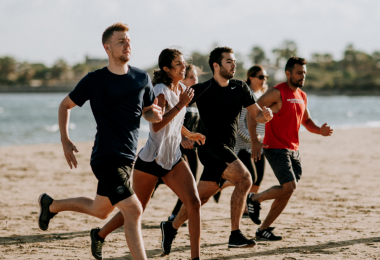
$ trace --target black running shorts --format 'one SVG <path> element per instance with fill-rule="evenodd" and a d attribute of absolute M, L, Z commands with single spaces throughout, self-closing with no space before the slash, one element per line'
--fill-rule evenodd
<path fill-rule="evenodd" d="M 281 185 L 288 182 L 295 181 L 299 181 L 301 177 L 302 173 L 301 160 L 299 153 L 299 151 L 294 151 L 286 149 L 264 149 L 264 154 L 268 161 L 278 180 Z"/>
<path fill-rule="evenodd" d="M 153 162 L 149 162 L 143 161 L 139 156 L 136 161 L 134 169 L 153 175 L 160 178 L 164 176 L 172 170 L 163 169 L 160 165 L 159 166 L 155 160 L 151 161 Z M 181 157 L 179 161 L 174 165 L 173 165 L 172 169 L 179 163 L 182 161 L 184 161 L 185 160 Z"/>
<path fill-rule="evenodd" d="M 232 148 L 225 145 L 221 144 L 219 145 L 203 145 L 198 148 L 198 155 L 200 160 L 204 167 L 203 172 L 200 179 L 202 181 L 212 181 L 217 183 L 221 187 L 225 181 L 221 176 L 226 168 L 228 167 L 227 163 L 231 163 L 238 159 Z"/>
<path fill-rule="evenodd" d="M 98 180 L 98 186 L 97 193 L 98 195 L 108 197 L 112 204 L 114 205 L 121 201 L 130 197 L 134 192 L 131 187 L 130 180 L 133 165 L 134 161 L 133 160 L 122 158 L 124 159 L 112 159 L 107 162 L 91 165 L 93 172 Z"/>

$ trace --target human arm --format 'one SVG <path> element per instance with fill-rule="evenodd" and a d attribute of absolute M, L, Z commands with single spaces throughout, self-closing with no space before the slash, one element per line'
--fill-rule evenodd
<path fill-rule="evenodd" d="M 182 136 L 181 146 L 185 149 L 190 149 L 194 148 L 194 141 L 189 140 L 188 138 L 183 135 Z"/>
<path fill-rule="evenodd" d="M 64 154 L 68 164 L 72 170 L 72 166 L 77 167 L 77 161 L 73 152 L 74 150 L 77 154 L 79 152 L 75 146 L 73 142 L 70 141 L 68 129 L 71 109 L 77 105 L 71 100 L 70 96 L 66 96 L 61 103 L 59 107 L 58 116 L 58 120 L 61 138 Z"/>
<path fill-rule="evenodd" d="M 251 157 L 256 163 L 258 159 L 259 160 L 260 160 L 262 151 L 262 147 L 267 148 L 268 148 L 268 146 L 260 142 L 257 137 L 257 131 L 256 133 L 257 125 L 257 121 L 253 117 L 251 114 L 247 114 L 247 123 L 250 136 L 253 136 L 257 138 L 251 138 L 251 148 L 252 154 L 251 152 Z"/>
<path fill-rule="evenodd" d="M 181 130 L 181 134 L 190 140 L 195 141 L 200 145 L 203 145 L 205 142 L 206 137 L 203 135 L 199 133 L 190 132 L 186 127 L 182 126 Z"/>
<path fill-rule="evenodd" d="M 145 107 L 143 109 L 142 115 L 148 122 L 157 123 L 155 122 L 160 122 L 162 119 L 162 109 L 159 105 L 158 107 L 158 100 L 159 99 L 155 98 L 154 102 L 151 106 Z"/>
<path fill-rule="evenodd" d="M 311 118 L 309 110 L 306 107 L 302 120 L 302 124 L 309 132 L 322 135 L 323 136 L 331 136 L 334 130 L 329 127 L 331 126 L 327 126 L 327 123 L 324 124 L 320 127 L 317 126 Z"/>
<path fill-rule="evenodd" d="M 185 91 L 181 89 L 181 92 L 179 96 L 179 101 L 171 110 L 166 113 L 165 112 L 166 101 L 165 96 L 164 94 L 159 94 L 157 98 L 158 100 L 157 104 L 162 110 L 162 115 L 163 113 L 162 119 L 160 122 L 152 123 L 152 125 L 153 131 L 157 132 L 167 125 L 180 111 L 183 108 L 190 102 L 193 97 L 194 93 L 193 94 L 193 89 L 187 87 Z"/>
<path fill-rule="evenodd" d="M 271 109 L 266 107 L 264 105 L 262 110 L 256 103 L 247 107 L 247 109 L 252 117 L 259 123 L 266 123 L 270 121 L 273 117 L 272 111 Z"/>

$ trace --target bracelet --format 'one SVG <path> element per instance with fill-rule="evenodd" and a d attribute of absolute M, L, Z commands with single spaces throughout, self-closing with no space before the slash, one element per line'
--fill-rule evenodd
<path fill-rule="evenodd" d="M 181 110 L 175 105 L 174 107 L 178 109 L 179 112 Z"/>

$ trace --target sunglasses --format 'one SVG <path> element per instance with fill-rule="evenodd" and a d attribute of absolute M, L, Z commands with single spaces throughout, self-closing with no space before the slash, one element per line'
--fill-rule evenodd
<path fill-rule="evenodd" d="M 268 79 L 269 76 L 267 75 L 263 76 L 265 75 L 261 75 L 257 76 L 253 76 L 259 78 L 261 80 L 265 79 L 264 78 Z"/>

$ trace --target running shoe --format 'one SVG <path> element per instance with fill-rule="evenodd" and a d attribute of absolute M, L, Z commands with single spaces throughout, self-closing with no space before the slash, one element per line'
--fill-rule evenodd
<path fill-rule="evenodd" d="M 231 234 L 229 238 L 228 248 L 242 248 L 253 247 L 256 245 L 256 241 L 252 239 L 248 239 L 242 234 L 240 230 L 239 231 L 238 233 Z"/>
<path fill-rule="evenodd" d="M 99 228 L 95 228 L 90 231 L 91 242 L 91 251 L 94 258 L 98 260 L 102 260 L 103 259 L 102 254 L 102 248 L 104 244 L 104 240 L 102 241 L 99 239 L 98 239 L 96 235 L 97 235 L 100 229 Z"/>
<path fill-rule="evenodd" d="M 172 214 L 168 217 L 168 221 L 172 222 L 175 218 L 176 216 L 177 215 Z"/>
<path fill-rule="evenodd" d="M 221 197 L 221 192 L 220 191 L 218 192 L 217 193 L 213 195 L 213 197 L 216 203 L 219 203 L 220 195 Z"/>
<path fill-rule="evenodd" d="M 162 221 L 160 227 L 161 227 L 162 237 L 162 247 L 163 253 L 164 255 L 168 255 L 170 254 L 171 246 L 177 234 L 177 230 L 173 228 L 172 223 L 173 222 L 166 221 Z"/>
<path fill-rule="evenodd" d="M 272 231 L 273 231 L 274 227 L 269 227 L 269 228 L 262 230 L 257 229 L 256 234 L 256 238 L 257 240 L 270 241 L 278 241 L 283 239 L 281 238 L 283 237 L 274 235 Z"/>
<path fill-rule="evenodd" d="M 247 199 L 247 207 L 249 216 L 254 223 L 258 225 L 262 224 L 261 223 L 260 216 L 261 204 L 258 202 L 252 201 L 252 199 L 251 199 L 254 194 L 255 193 L 249 193 Z"/>
<path fill-rule="evenodd" d="M 50 196 L 45 193 L 41 194 L 38 200 L 38 201 L 40 208 L 40 212 L 38 222 L 39 228 L 44 231 L 46 231 L 47 230 L 49 225 L 50 219 L 51 219 L 58 213 L 51 213 L 49 209 L 49 206 L 52 204 L 53 200 Z"/>

